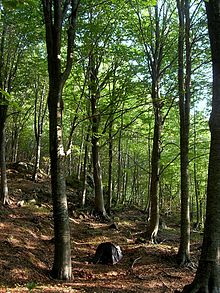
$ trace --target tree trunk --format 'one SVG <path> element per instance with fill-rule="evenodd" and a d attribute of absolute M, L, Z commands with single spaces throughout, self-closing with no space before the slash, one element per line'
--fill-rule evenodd
<path fill-rule="evenodd" d="M 51 165 L 51 180 L 52 192 L 53 206 L 54 228 L 55 243 L 54 260 L 52 271 L 52 276 L 55 278 L 68 280 L 72 278 L 71 263 L 71 255 L 70 232 L 68 210 L 67 204 L 66 189 L 65 162 L 65 155 L 63 151 L 62 136 L 62 122 L 61 118 L 62 114 L 62 110 L 59 106 L 59 102 L 61 97 L 61 91 L 56 91 L 54 87 L 49 89 L 48 107 L 49 109 L 50 151 Z"/>
<path fill-rule="evenodd" d="M 8 106 L 4 105 L 0 105 L 0 161 L 1 181 L 1 202 L 3 202 L 3 204 L 8 204 L 10 203 L 9 198 L 7 180 L 6 166 L 5 151 L 5 125 L 6 121 L 7 111 Z M 2 101 L 1 97 L 0 100 L 1 101 Z"/>
<path fill-rule="evenodd" d="M 19 141 L 20 131 L 20 125 L 19 127 L 17 120 L 18 122 L 18 114 L 14 114 L 13 121 L 13 128 L 11 136 L 10 156 L 9 158 L 12 163 L 13 163 L 17 162 L 18 154 Z"/>
<path fill-rule="evenodd" d="M 5 97 L 4 97 L 2 93 L 0 93 L 0 161 L 1 183 L 1 202 L 3 202 L 3 204 L 9 204 L 9 198 L 7 180 L 6 166 L 5 145 L 5 129 L 7 116 L 8 104 Z M 1 37 L 0 54 L 0 88 L 3 89 L 3 80 L 7 77 L 2 75 L 4 75 L 4 55 L 5 43 L 5 39 L 6 27 L 4 22 L 3 24 L 3 29 Z"/>
<path fill-rule="evenodd" d="M 188 170 L 188 157 L 189 135 L 189 124 L 190 102 L 190 87 L 191 65 L 189 35 L 189 30 L 190 26 L 189 19 L 189 5 L 188 0 L 181 0 L 177 2 L 179 18 L 179 28 L 178 51 L 178 76 L 179 98 L 180 126 L 180 154 L 181 176 L 181 229 L 180 244 L 177 256 L 178 263 L 181 265 L 187 264 L 190 260 L 189 253 L 190 255 L 190 227 L 189 204 Z M 184 38 L 186 43 L 186 77 L 184 81 Z"/>
<path fill-rule="evenodd" d="M 100 98 L 100 91 L 98 83 L 98 68 L 96 67 L 94 54 L 92 52 L 89 59 L 90 82 L 89 86 L 90 90 L 91 112 L 92 132 L 92 136 L 91 140 L 92 144 L 92 155 L 93 169 L 93 173 L 95 189 L 95 213 L 104 217 L 108 217 L 105 209 L 103 191 L 102 177 L 100 160 L 99 149 L 99 132 L 100 116 L 98 112 L 97 105 Z"/>
<path fill-rule="evenodd" d="M 82 205 L 84 208 L 86 200 L 87 183 L 87 179 L 88 165 L 88 148 L 89 140 L 90 130 L 90 126 L 89 124 L 88 128 L 85 141 L 84 154 L 83 172 L 83 182 L 82 199 Z"/>
<path fill-rule="evenodd" d="M 102 178 L 100 161 L 99 154 L 99 147 L 98 140 L 95 136 L 97 135 L 95 134 L 93 134 L 92 139 L 92 151 L 93 167 L 93 171 L 95 190 L 95 212 L 105 217 L 106 217 L 106 213 L 104 203 L 103 191 Z"/>
<path fill-rule="evenodd" d="M 125 154 L 123 168 L 124 172 L 123 173 L 122 192 L 122 204 L 125 204 L 126 203 L 127 195 L 128 179 L 128 173 L 129 172 L 125 171 L 129 169 L 129 161 L 128 146 L 128 142 L 126 142 L 125 150 Z"/>
<path fill-rule="evenodd" d="M 198 227 L 200 226 L 202 221 L 200 217 L 200 207 L 199 203 L 200 195 L 200 189 L 199 182 L 197 176 L 197 162 L 196 158 L 197 154 L 197 150 L 196 146 L 197 144 L 196 134 L 197 136 L 196 129 L 196 117 L 195 108 L 194 110 L 194 134 L 193 132 L 194 138 L 194 144 L 193 148 L 194 162 L 193 166 L 194 180 L 195 200 L 196 198 L 196 228 L 200 228 Z"/>
<path fill-rule="evenodd" d="M 68 280 L 72 278 L 71 252 L 70 231 L 66 192 L 65 159 L 65 153 L 63 148 L 62 135 L 62 118 L 63 106 L 62 93 L 64 85 L 71 71 L 73 60 L 73 49 L 75 36 L 76 16 L 79 2 L 76 0 L 71 1 L 69 9 L 65 9 L 61 0 L 57 1 L 42 0 L 46 32 L 46 39 L 48 59 L 49 87 L 48 103 L 49 115 L 49 128 L 50 148 L 51 170 L 51 180 L 53 207 L 54 227 L 55 244 L 54 261 L 52 271 L 52 276 L 57 279 Z M 61 70 L 61 43 L 62 39 L 63 23 L 69 25 L 67 31 L 67 45 L 66 66 L 63 72 Z M 68 17 L 68 21 L 65 22 L 65 17 Z M 70 14 L 66 15 L 67 10 Z"/>
<path fill-rule="evenodd" d="M 41 148 L 41 139 L 43 131 L 43 124 L 46 112 L 47 106 L 45 105 L 43 109 L 43 105 L 45 98 L 45 84 L 44 87 L 42 90 L 42 93 L 40 97 L 39 105 L 39 109 L 37 106 L 39 97 L 38 93 L 39 89 L 38 90 L 39 85 L 37 83 L 36 85 L 35 104 L 34 122 L 34 126 L 36 143 L 36 153 L 35 158 L 34 171 L 32 177 L 33 181 L 35 181 L 36 182 L 38 178 L 38 174 L 40 166 Z"/>
<path fill-rule="evenodd" d="M 111 213 L 112 201 L 112 197 L 113 189 L 112 191 L 113 181 L 112 175 L 113 159 L 113 147 L 112 130 L 112 124 L 113 126 L 112 119 L 112 114 L 110 118 L 111 119 L 109 127 L 109 134 L 108 151 L 109 158 L 108 167 L 108 188 L 107 205 L 107 212 L 110 216 Z"/>
<path fill-rule="evenodd" d="M 117 165 L 117 188 L 116 203 L 121 202 L 121 197 L 123 197 L 121 190 L 122 192 L 122 148 L 121 144 L 122 140 L 122 134 L 123 120 L 123 116 L 122 114 L 121 121 L 121 127 L 119 131 L 118 144 L 118 148 Z M 123 107 L 124 109 L 124 106 Z"/>
<path fill-rule="evenodd" d="M 84 140 L 85 140 L 84 135 L 84 129 L 82 129 L 82 135 L 81 140 L 80 151 L 78 160 L 77 173 L 77 179 L 80 180 L 82 171 L 82 162 L 83 156 Z"/>
<path fill-rule="evenodd" d="M 211 139 L 209 163 L 208 175 L 207 198 L 206 218 L 201 256 L 200 259 L 199 264 L 195 278 L 192 284 L 186 286 L 183 290 L 184 293 L 197 293 L 201 292 L 206 293 L 216 293 L 220 292 L 220 258 L 219 254 L 220 248 L 220 183 L 220 112 L 220 33 L 220 4 L 219 0 L 210 0 L 204 4 L 206 4 L 206 8 L 208 19 L 208 25 L 211 48 L 213 72 L 213 87 L 212 110 L 209 122 L 211 135 Z"/>
<path fill-rule="evenodd" d="M 159 227 L 159 198 L 158 194 L 159 184 L 159 174 L 160 152 L 160 141 L 162 124 L 161 111 L 160 107 L 157 105 L 154 109 L 155 114 L 154 127 L 154 131 L 153 142 L 151 158 L 151 170 L 150 193 L 150 203 L 149 220 L 149 224 L 147 232 L 152 242 L 156 243 L 156 240 Z"/>
<path fill-rule="evenodd" d="M 99 119 L 98 114 L 96 111 L 96 98 L 92 97 L 91 103 L 92 109 L 92 140 L 91 138 L 92 146 L 92 153 L 93 171 L 95 190 L 95 213 L 99 214 L 105 217 L 106 217 L 106 213 L 104 204 L 103 189 L 102 178 L 100 161 L 99 150 L 99 139 L 98 134 L 99 126 Z"/>
<path fill-rule="evenodd" d="M 37 182 L 38 178 L 38 174 L 40 166 L 41 149 L 41 134 L 38 134 L 36 141 L 36 152 L 35 159 L 34 170 L 32 178 L 33 181 Z"/>

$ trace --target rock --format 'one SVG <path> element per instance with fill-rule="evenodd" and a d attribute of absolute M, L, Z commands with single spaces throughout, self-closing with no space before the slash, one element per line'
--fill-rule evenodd
<path fill-rule="evenodd" d="M 112 242 L 104 242 L 106 243 L 102 243 L 97 247 L 95 255 L 93 261 L 94 264 L 100 263 L 103 264 L 111 264 L 113 265 L 119 262 L 122 258 L 122 252 L 120 247 L 111 243 Z"/>

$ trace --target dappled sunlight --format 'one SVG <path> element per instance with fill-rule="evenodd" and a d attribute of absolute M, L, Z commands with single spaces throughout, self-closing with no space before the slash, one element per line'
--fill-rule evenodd
<path fill-rule="evenodd" d="M 72 267 L 73 280 L 69 282 L 61 282 L 51 279 L 49 275 L 53 261 L 53 221 L 50 206 L 47 210 L 32 206 L 19 207 L 15 205 L 10 209 L 1 209 L 0 238 L 1 251 L 0 268 L 0 293 L 2 288 L 10 288 L 16 292 L 28 292 L 27 285 L 33 281 L 36 285 L 32 292 L 46 292 L 51 293 L 60 292 L 101 292 L 151 292 L 158 293 L 175 289 L 181 288 L 183 283 L 188 283 L 193 279 L 192 271 L 177 268 L 174 261 L 178 245 L 178 235 L 177 230 L 168 228 L 160 231 L 161 241 L 159 245 L 154 245 L 147 241 L 143 243 L 137 242 L 139 234 L 143 233 L 146 225 L 145 214 L 135 209 L 131 211 L 125 210 L 115 215 L 115 226 L 110 223 L 102 223 L 85 213 L 80 212 L 70 218 Z M 98 245 L 104 242 L 111 242 L 121 247 L 123 258 L 115 265 L 94 264 L 93 259 Z M 198 245 L 193 246 L 193 253 L 198 254 Z"/>

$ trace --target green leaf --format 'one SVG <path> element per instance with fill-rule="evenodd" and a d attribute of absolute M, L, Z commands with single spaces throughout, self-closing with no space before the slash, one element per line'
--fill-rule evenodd
<path fill-rule="evenodd" d="M 11 100 L 11 95 L 7 92 L 0 88 L 0 92 L 1 92 L 3 96 L 5 96 L 8 101 Z"/>
<path fill-rule="evenodd" d="M 29 4 L 33 3 L 33 0 L 2 0 L 2 2 L 3 6 L 8 8 L 15 9 L 22 6 L 22 5 Z"/>

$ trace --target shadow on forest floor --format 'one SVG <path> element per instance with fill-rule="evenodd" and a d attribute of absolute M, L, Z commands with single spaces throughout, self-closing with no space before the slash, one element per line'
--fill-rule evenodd
<path fill-rule="evenodd" d="M 115 214 L 118 229 L 109 229 L 109 223 L 100 223 L 85 213 L 76 211 L 70 216 L 72 247 L 73 280 L 69 282 L 62 282 L 51 279 L 49 275 L 53 260 L 53 225 L 50 199 L 45 203 L 38 204 L 34 201 L 30 204 L 18 206 L 17 202 L 21 200 L 21 194 L 36 194 L 36 190 L 42 194 L 45 188 L 47 197 L 49 192 L 49 180 L 34 183 L 26 178 L 16 178 L 13 172 L 13 178 L 9 179 L 10 192 L 13 202 L 10 207 L 0 207 L 0 292 L 94 292 L 172 292 L 176 289 L 180 289 L 186 284 L 192 281 L 195 271 L 191 268 L 179 268 L 174 261 L 178 246 L 178 232 L 167 223 L 168 228 L 162 230 L 160 234 L 160 244 L 154 245 L 137 240 L 145 228 L 145 214 L 137 209 L 127 209 L 120 213 Z M 115 265 L 104 265 L 90 263 L 98 244 L 108 241 L 120 245 L 123 255 L 122 261 Z M 192 243 L 192 261 L 196 263 L 200 252 L 198 248 L 201 244 L 200 237 Z"/>

